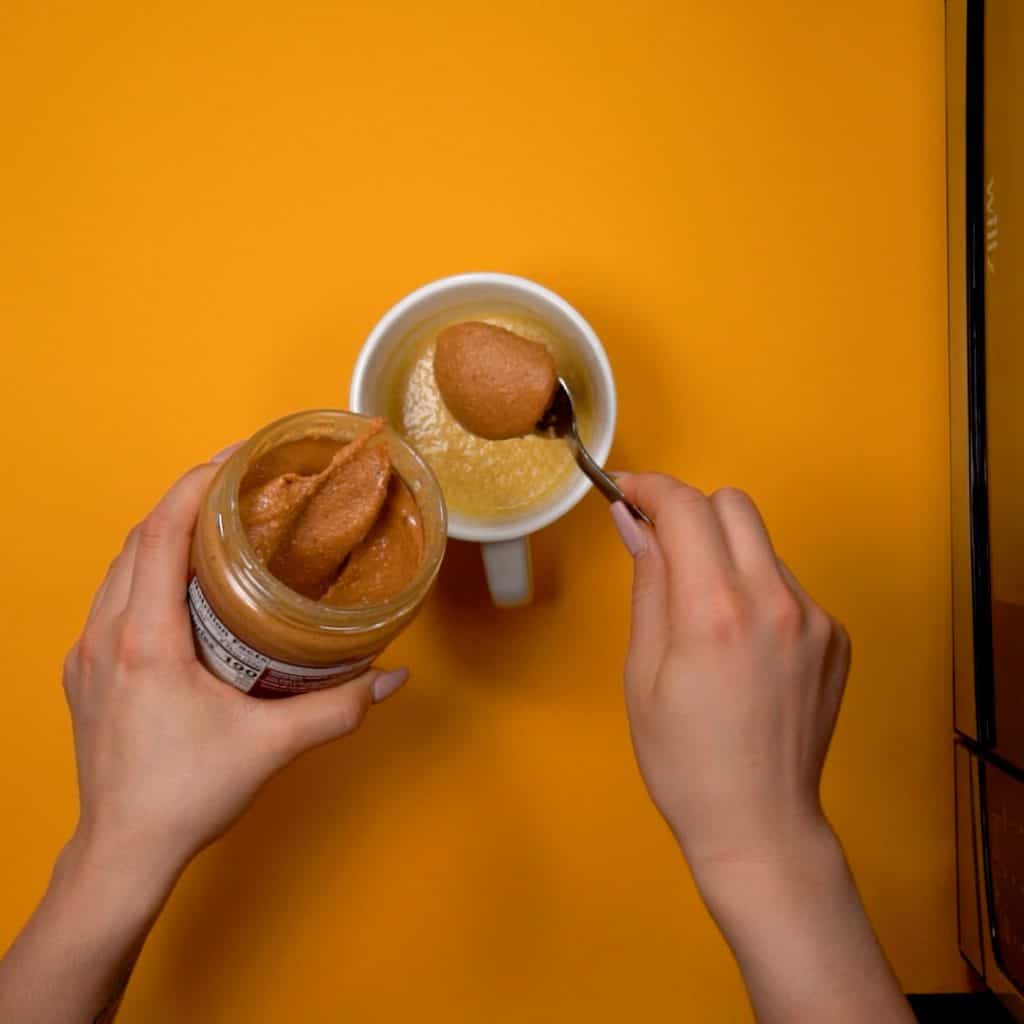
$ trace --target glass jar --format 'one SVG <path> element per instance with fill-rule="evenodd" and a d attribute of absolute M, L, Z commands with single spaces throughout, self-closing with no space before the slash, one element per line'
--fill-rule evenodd
<path fill-rule="evenodd" d="M 365 431 L 370 419 L 355 413 L 327 410 L 296 413 L 266 426 L 232 454 L 217 473 L 201 507 L 193 540 L 187 601 L 199 658 L 215 676 L 256 697 L 281 697 L 335 685 L 357 676 L 416 615 L 436 578 L 446 544 L 446 511 L 440 488 L 427 464 L 407 441 L 386 425 L 369 444 L 386 444 L 393 469 L 409 488 L 419 507 L 424 535 L 423 555 L 417 572 L 406 587 L 381 604 L 341 607 L 321 603 L 300 595 L 278 580 L 253 554 L 239 511 L 239 491 L 251 468 L 269 451 L 290 442 L 313 439 L 347 442 Z"/>

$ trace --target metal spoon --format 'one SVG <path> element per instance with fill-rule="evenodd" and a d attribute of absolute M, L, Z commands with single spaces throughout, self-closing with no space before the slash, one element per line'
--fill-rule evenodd
<path fill-rule="evenodd" d="M 535 428 L 536 432 L 542 435 L 566 441 L 579 467 L 603 496 L 610 502 L 622 502 L 635 518 L 653 527 L 654 523 L 642 510 L 628 501 L 614 479 L 604 472 L 585 448 L 579 436 L 576 417 L 571 395 L 563 379 L 558 377 L 557 385 L 551 401 Z"/>

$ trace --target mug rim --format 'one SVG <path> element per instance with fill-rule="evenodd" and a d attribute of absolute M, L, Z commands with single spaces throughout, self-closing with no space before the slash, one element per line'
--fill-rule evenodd
<path fill-rule="evenodd" d="M 367 413 L 361 400 L 371 360 L 382 339 L 391 331 L 395 323 L 424 301 L 466 284 L 487 284 L 506 289 L 510 292 L 527 293 L 556 309 L 572 323 L 594 358 L 607 394 L 601 431 L 588 451 L 599 464 L 604 465 L 612 446 L 617 418 L 617 397 L 614 378 L 606 352 L 597 334 L 581 313 L 564 298 L 545 286 L 525 277 L 505 273 L 480 271 L 458 273 L 433 280 L 418 287 L 394 303 L 378 320 L 363 343 L 354 365 L 349 392 L 349 404 L 353 412 Z M 454 539 L 487 544 L 524 538 L 552 524 L 573 509 L 594 485 L 578 470 L 578 478 L 556 501 L 526 515 L 493 523 L 463 523 L 461 514 L 449 509 L 448 536 Z"/>

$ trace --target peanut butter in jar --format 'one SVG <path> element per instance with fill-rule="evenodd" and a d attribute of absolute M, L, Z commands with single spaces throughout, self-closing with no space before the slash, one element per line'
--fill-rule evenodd
<path fill-rule="evenodd" d="M 229 457 L 215 478 L 200 510 L 193 542 L 187 600 L 199 657 L 213 674 L 255 697 L 282 697 L 335 685 L 360 674 L 418 612 L 437 574 L 445 548 L 446 514 L 440 487 L 417 451 L 381 421 L 346 412 L 326 410 L 297 413 L 265 427 Z"/>

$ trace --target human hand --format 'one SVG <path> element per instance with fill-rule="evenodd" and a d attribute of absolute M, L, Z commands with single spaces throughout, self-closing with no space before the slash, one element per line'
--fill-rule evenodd
<path fill-rule="evenodd" d="M 654 802 L 675 833 L 699 882 L 738 861 L 789 858 L 805 841 L 821 837 L 827 828 L 818 795 L 819 780 L 849 668 L 850 646 L 845 630 L 813 601 L 777 556 L 757 508 L 744 493 L 721 489 L 709 497 L 664 475 L 642 474 L 623 480 L 624 492 L 655 519 L 656 531 L 645 530 L 617 506 L 614 514 L 636 554 L 632 634 L 625 672 L 627 702 L 638 762 Z"/>
<path fill-rule="evenodd" d="M 145 938 L 182 869 L 196 852 L 231 826 L 266 780 L 299 753 L 356 729 L 372 703 L 385 699 L 404 682 L 406 672 L 370 672 L 336 688 L 273 702 L 253 699 L 211 676 L 197 661 L 184 597 L 190 544 L 199 504 L 218 467 L 207 463 L 184 476 L 128 538 L 95 596 L 83 633 L 66 658 L 63 684 L 71 711 L 79 779 L 80 817 L 76 832 L 59 856 L 47 892 L 0 963 L 0 1018 L 27 1022 L 111 1022 Z"/>
<path fill-rule="evenodd" d="M 616 526 L 635 560 L 631 638 L 625 672 L 626 698 L 636 756 L 651 797 L 679 841 L 704 900 L 735 954 L 760 1023 L 830 1020 L 840 1024 L 908 1022 L 911 1014 L 867 920 L 840 846 L 821 809 L 818 785 L 849 669 L 851 644 L 844 629 L 812 600 L 775 553 L 758 509 L 742 492 L 722 489 L 709 497 L 669 477 L 643 473 L 620 480 L 626 496 L 655 520 L 654 530 L 635 522 L 621 503 L 611 507 Z"/>
<path fill-rule="evenodd" d="M 72 716 L 80 793 L 80 818 L 74 844 L 171 873 L 179 871 L 195 853 L 222 834 L 244 810 L 263 783 L 298 754 L 357 729 L 372 703 L 385 699 L 405 681 L 405 670 L 387 674 L 374 670 L 336 688 L 275 701 L 253 699 L 211 676 L 197 661 L 184 597 L 191 536 L 200 503 L 218 467 L 208 463 L 187 473 L 128 537 L 96 595 L 82 634 L 65 662 L 64 686 Z"/>

